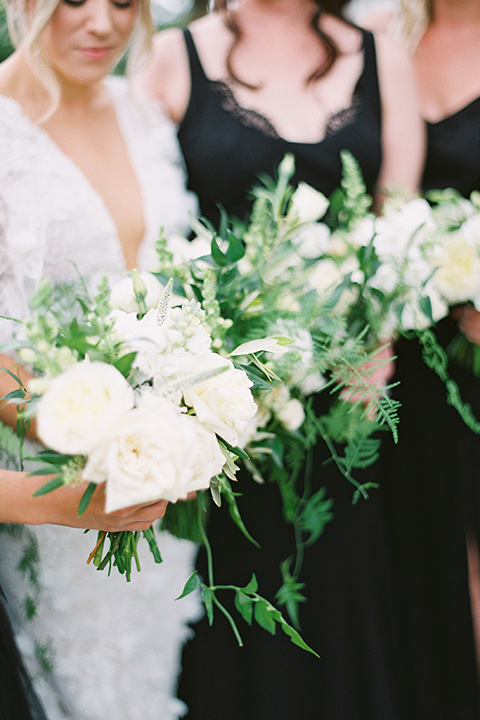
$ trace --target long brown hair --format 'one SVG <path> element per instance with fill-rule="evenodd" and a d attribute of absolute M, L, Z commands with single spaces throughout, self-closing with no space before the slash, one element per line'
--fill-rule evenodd
<path fill-rule="evenodd" d="M 311 18 L 310 25 L 327 52 L 327 56 L 324 62 L 306 78 L 306 83 L 315 82 L 328 73 L 340 54 L 339 48 L 333 39 L 320 28 L 320 19 L 323 13 L 328 13 L 351 24 L 344 14 L 345 7 L 349 4 L 350 0 L 314 0 L 317 7 Z M 243 33 L 235 17 L 235 13 L 229 9 L 229 0 L 213 0 L 213 10 L 223 14 L 225 23 L 234 36 L 232 44 L 227 55 L 226 66 L 230 77 L 240 84 L 250 89 L 259 89 L 260 86 L 252 85 L 240 79 L 233 70 L 232 59 L 234 51 L 241 39 Z"/>

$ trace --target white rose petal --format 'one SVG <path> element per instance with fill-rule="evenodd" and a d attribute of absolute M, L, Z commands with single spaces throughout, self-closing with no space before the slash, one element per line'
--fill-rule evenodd
<path fill-rule="evenodd" d="M 446 301 L 451 304 L 468 301 L 476 296 L 480 288 L 480 260 L 474 247 L 464 239 L 461 233 L 454 233 L 444 242 L 442 255 L 437 260 L 437 268 L 433 276 L 433 282 Z"/>
<path fill-rule="evenodd" d="M 195 417 L 184 414 L 172 403 L 157 396 L 150 395 L 142 397 L 137 407 L 125 413 L 114 434 L 94 449 L 82 474 L 86 481 L 100 482 L 106 480 L 106 512 L 138 504 L 152 503 L 164 498 L 172 502 L 187 498 L 187 493 L 208 488 L 211 478 L 221 472 L 225 459 L 214 434 L 206 430 Z"/>
<path fill-rule="evenodd" d="M 290 399 L 277 413 L 277 417 L 280 423 L 288 430 L 293 431 L 298 430 L 303 423 L 305 418 L 305 414 L 303 406 L 297 399 Z"/>
<path fill-rule="evenodd" d="M 112 307 L 122 310 L 127 313 L 136 313 L 141 309 L 136 298 L 134 287 L 134 279 L 132 273 L 124 277 L 112 287 L 111 292 L 110 299 Z M 164 287 L 152 273 L 144 272 L 139 274 L 139 278 L 145 289 L 145 297 L 144 301 L 147 309 L 156 308 L 158 305 L 164 291 Z"/>
<path fill-rule="evenodd" d="M 217 434 L 233 446 L 237 445 L 239 433 L 244 431 L 250 419 L 255 415 L 256 407 L 250 388 L 252 384 L 245 372 L 236 369 L 230 361 L 214 353 L 198 358 L 195 368 L 198 375 L 219 368 L 226 368 L 226 370 L 217 375 L 198 382 L 184 391 L 184 401 L 186 405 L 193 408 L 198 419 L 208 430 Z"/>
<path fill-rule="evenodd" d="M 300 182 L 292 197 L 290 212 L 296 214 L 301 222 L 314 222 L 322 218 L 325 214 L 329 205 L 328 199 L 323 194 L 304 182 Z"/>
<path fill-rule="evenodd" d="M 93 448 L 115 425 L 121 415 L 134 404 L 133 390 L 121 373 L 112 366 L 104 363 L 83 361 L 73 366 L 52 380 L 47 391 L 42 395 L 37 407 L 37 430 L 39 438 L 47 447 L 68 455 L 87 455 Z"/>

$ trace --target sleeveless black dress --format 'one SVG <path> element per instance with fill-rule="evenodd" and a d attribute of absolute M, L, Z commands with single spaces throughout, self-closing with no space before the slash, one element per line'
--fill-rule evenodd
<path fill-rule="evenodd" d="M 467 428 L 453 409 L 446 404 L 444 384 L 422 362 L 420 348 L 416 342 L 403 340 L 397 344 L 397 378 L 401 382 L 395 393 L 401 402 L 399 433 L 400 441 L 396 447 L 386 446 L 382 455 L 385 491 L 381 496 L 387 523 L 393 596 L 395 600 L 395 624 L 400 652 L 399 675 L 404 716 L 422 720 L 478 720 L 480 713 L 478 694 L 478 670 L 475 656 L 468 584 L 466 534 L 478 543 L 480 514 L 480 437 Z M 424 190 L 453 187 L 467 197 L 475 189 L 480 190 L 480 102 L 479 98 L 463 109 L 439 122 L 427 124 L 428 146 L 423 182 Z M 471 404 L 476 417 L 480 420 L 480 379 L 451 361 L 450 374 L 459 386 L 463 399 Z M 457 332 L 455 323 L 448 318 L 439 324 L 437 337 L 445 348 Z"/>
<path fill-rule="evenodd" d="M 395 675 L 389 655 L 392 646 L 388 620 L 389 598 L 382 579 L 386 577 L 383 536 L 376 493 L 370 499 L 353 507 L 351 486 L 338 474 L 320 465 L 326 454 L 320 447 L 314 458 L 314 485 L 328 485 L 330 496 L 335 498 L 335 519 L 327 527 L 321 539 L 307 550 L 301 578 L 306 584 L 307 602 L 301 607 L 300 618 L 303 637 L 322 655 L 319 660 L 295 647 L 281 632 L 273 637 L 257 626 L 249 627 L 239 618 L 244 647 L 238 648 L 226 620 L 218 614 L 211 629 L 204 620 L 195 626 L 195 637 L 185 648 L 179 694 L 189 707 L 188 720 L 396 720 Z M 247 193 L 263 172 L 272 175 L 286 152 L 292 152 L 296 159 L 296 181 L 306 181 L 329 196 L 338 187 L 341 176 L 340 150 L 347 147 L 359 161 L 370 192 L 374 190 L 381 162 L 381 109 L 373 35 L 363 30 L 364 68 L 356 86 L 352 106 L 331 119 L 325 139 L 314 144 L 290 143 L 278 136 L 268 120 L 238 106 L 230 89 L 223 83 L 210 81 L 204 74 L 189 30 L 184 31 L 191 69 L 191 99 L 178 135 L 187 165 L 190 188 L 199 195 L 201 212 L 214 223 L 218 221 L 217 203 L 241 218 L 249 211 Z M 261 487 L 242 475 L 238 488 L 244 494 L 238 503 L 247 527 L 261 545 L 261 551 L 254 548 L 233 525 L 225 507 L 211 511 L 208 534 L 213 547 L 215 582 L 247 584 L 253 571 L 260 580 L 260 593 L 272 600 L 281 583 L 279 564 L 294 551 L 293 534 L 283 521 L 276 487 L 268 485 Z M 200 552 L 199 569 L 205 573 L 204 556 Z"/>

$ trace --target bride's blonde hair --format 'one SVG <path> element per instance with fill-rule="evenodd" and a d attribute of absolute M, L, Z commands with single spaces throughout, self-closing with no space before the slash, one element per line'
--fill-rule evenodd
<path fill-rule="evenodd" d="M 50 66 L 43 50 L 41 35 L 47 27 L 61 0 L 37 0 L 34 4 L 29 0 L 7 0 L 6 4 L 8 29 L 13 43 L 17 49 L 20 45 L 24 48 L 30 65 L 37 78 L 45 88 L 51 100 L 51 105 L 45 116 L 41 117 L 42 122 L 52 115 L 58 107 L 61 99 L 61 93 L 60 86 L 54 71 Z M 138 4 L 136 21 L 128 45 L 128 75 L 132 75 L 138 68 L 150 50 L 154 27 L 151 12 L 150 0 L 134 0 Z"/>
<path fill-rule="evenodd" d="M 399 0 L 399 8 L 394 14 L 392 18 L 391 29 L 392 34 L 400 40 L 409 50 L 413 51 L 425 32 L 432 18 L 432 0 Z"/>

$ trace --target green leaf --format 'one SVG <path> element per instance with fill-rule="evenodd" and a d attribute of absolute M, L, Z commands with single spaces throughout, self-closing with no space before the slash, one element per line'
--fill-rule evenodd
<path fill-rule="evenodd" d="M 63 486 L 64 486 L 63 477 L 59 475 L 46 483 L 35 492 L 33 494 L 34 497 L 38 497 L 42 496 Z"/>
<path fill-rule="evenodd" d="M 201 585 L 201 581 L 197 571 L 194 572 L 185 583 L 183 590 L 180 596 L 178 596 L 177 600 L 187 596 L 195 590 Z"/>
<path fill-rule="evenodd" d="M 127 377 L 131 370 L 133 362 L 136 356 L 137 352 L 131 352 L 117 359 L 113 364 L 116 369 L 125 377 Z"/>
<path fill-rule="evenodd" d="M 232 232 L 228 230 L 227 236 L 229 243 L 228 249 L 226 254 L 228 259 L 232 262 L 236 262 L 243 258 L 245 254 L 245 246 L 243 242 Z"/>
<path fill-rule="evenodd" d="M 213 623 L 214 618 L 213 613 L 213 603 L 214 593 L 212 589 L 201 583 L 203 601 L 205 606 L 208 620 L 210 627 Z"/>
<path fill-rule="evenodd" d="M 303 639 L 297 630 L 296 630 L 286 622 L 284 618 L 280 614 L 280 618 L 278 621 L 282 630 L 286 635 L 290 637 L 291 641 L 296 645 L 302 649 L 312 654 L 318 658 L 320 657 L 317 652 L 310 647 Z"/>
<path fill-rule="evenodd" d="M 255 574 L 252 574 L 252 577 L 248 584 L 243 588 L 243 592 L 247 594 L 255 594 L 258 590 L 258 582 L 256 577 Z"/>
<path fill-rule="evenodd" d="M 254 606 L 254 619 L 261 627 L 274 636 L 276 629 L 276 625 L 273 613 L 274 609 L 272 605 L 262 598 L 258 598 Z"/>
<path fill-rule="evenodd" d="M 0 371 L 4 372 L 17 382 L 23 388 L 23 384 L 20 378 L 10 370 L 6 367 L 0 366 Z"/>
<path fill-rule="evenodd" d="M 37 461 L 42 461 L 49 464 L 54 465 L 62 465 L 72 460 L 72 456 L 68 455 L 60 454 L 53 450 L 47 449 L 43 449 L 38 451 L 36 455 L 31 457 L 27 457 L 26 460 Z"/>
<path fill-rule="evenodd" d="M 25 391 L 21 389 L 19 389 L 10 392 L 4 396 L 3 396 L 2 400 L 24 400 L 25 398 Z"/>
<path fill-rule="evenodd" d="M 326 525 L 333 519 L 332 507 L 334 503 L 332 499 L 326 497 L 326 488 L 322 487 L 311 497 L 307 501 L 300 514 L 300 524 L 302 531 L 307 532 L 309 536 L 307 544 L 315 542 L 322 534 Z"/>
<path fill-rule="evenodd" d="M 217 241 L 214 236 L 211 243 L 211 253 L 214 260 L 220 267 L 224 267 L 228 266 L 229 262 L 227 257 L 220 248 Z"/>
<path fill-rule="evenodd" d="M 235 593 L 235 606 L 246 622 L 251 626 L 253 618 L 253 613 L 254 599 L 239 590 Z"/>
<path fill-rule="evenodd" d="M 97 487 L 97 484 L 90 482 L 87 487 L 84 493 L 80 502 L 78 512 L 79 516 L 83 515 L 87 508 L 91 498 Z"/>

